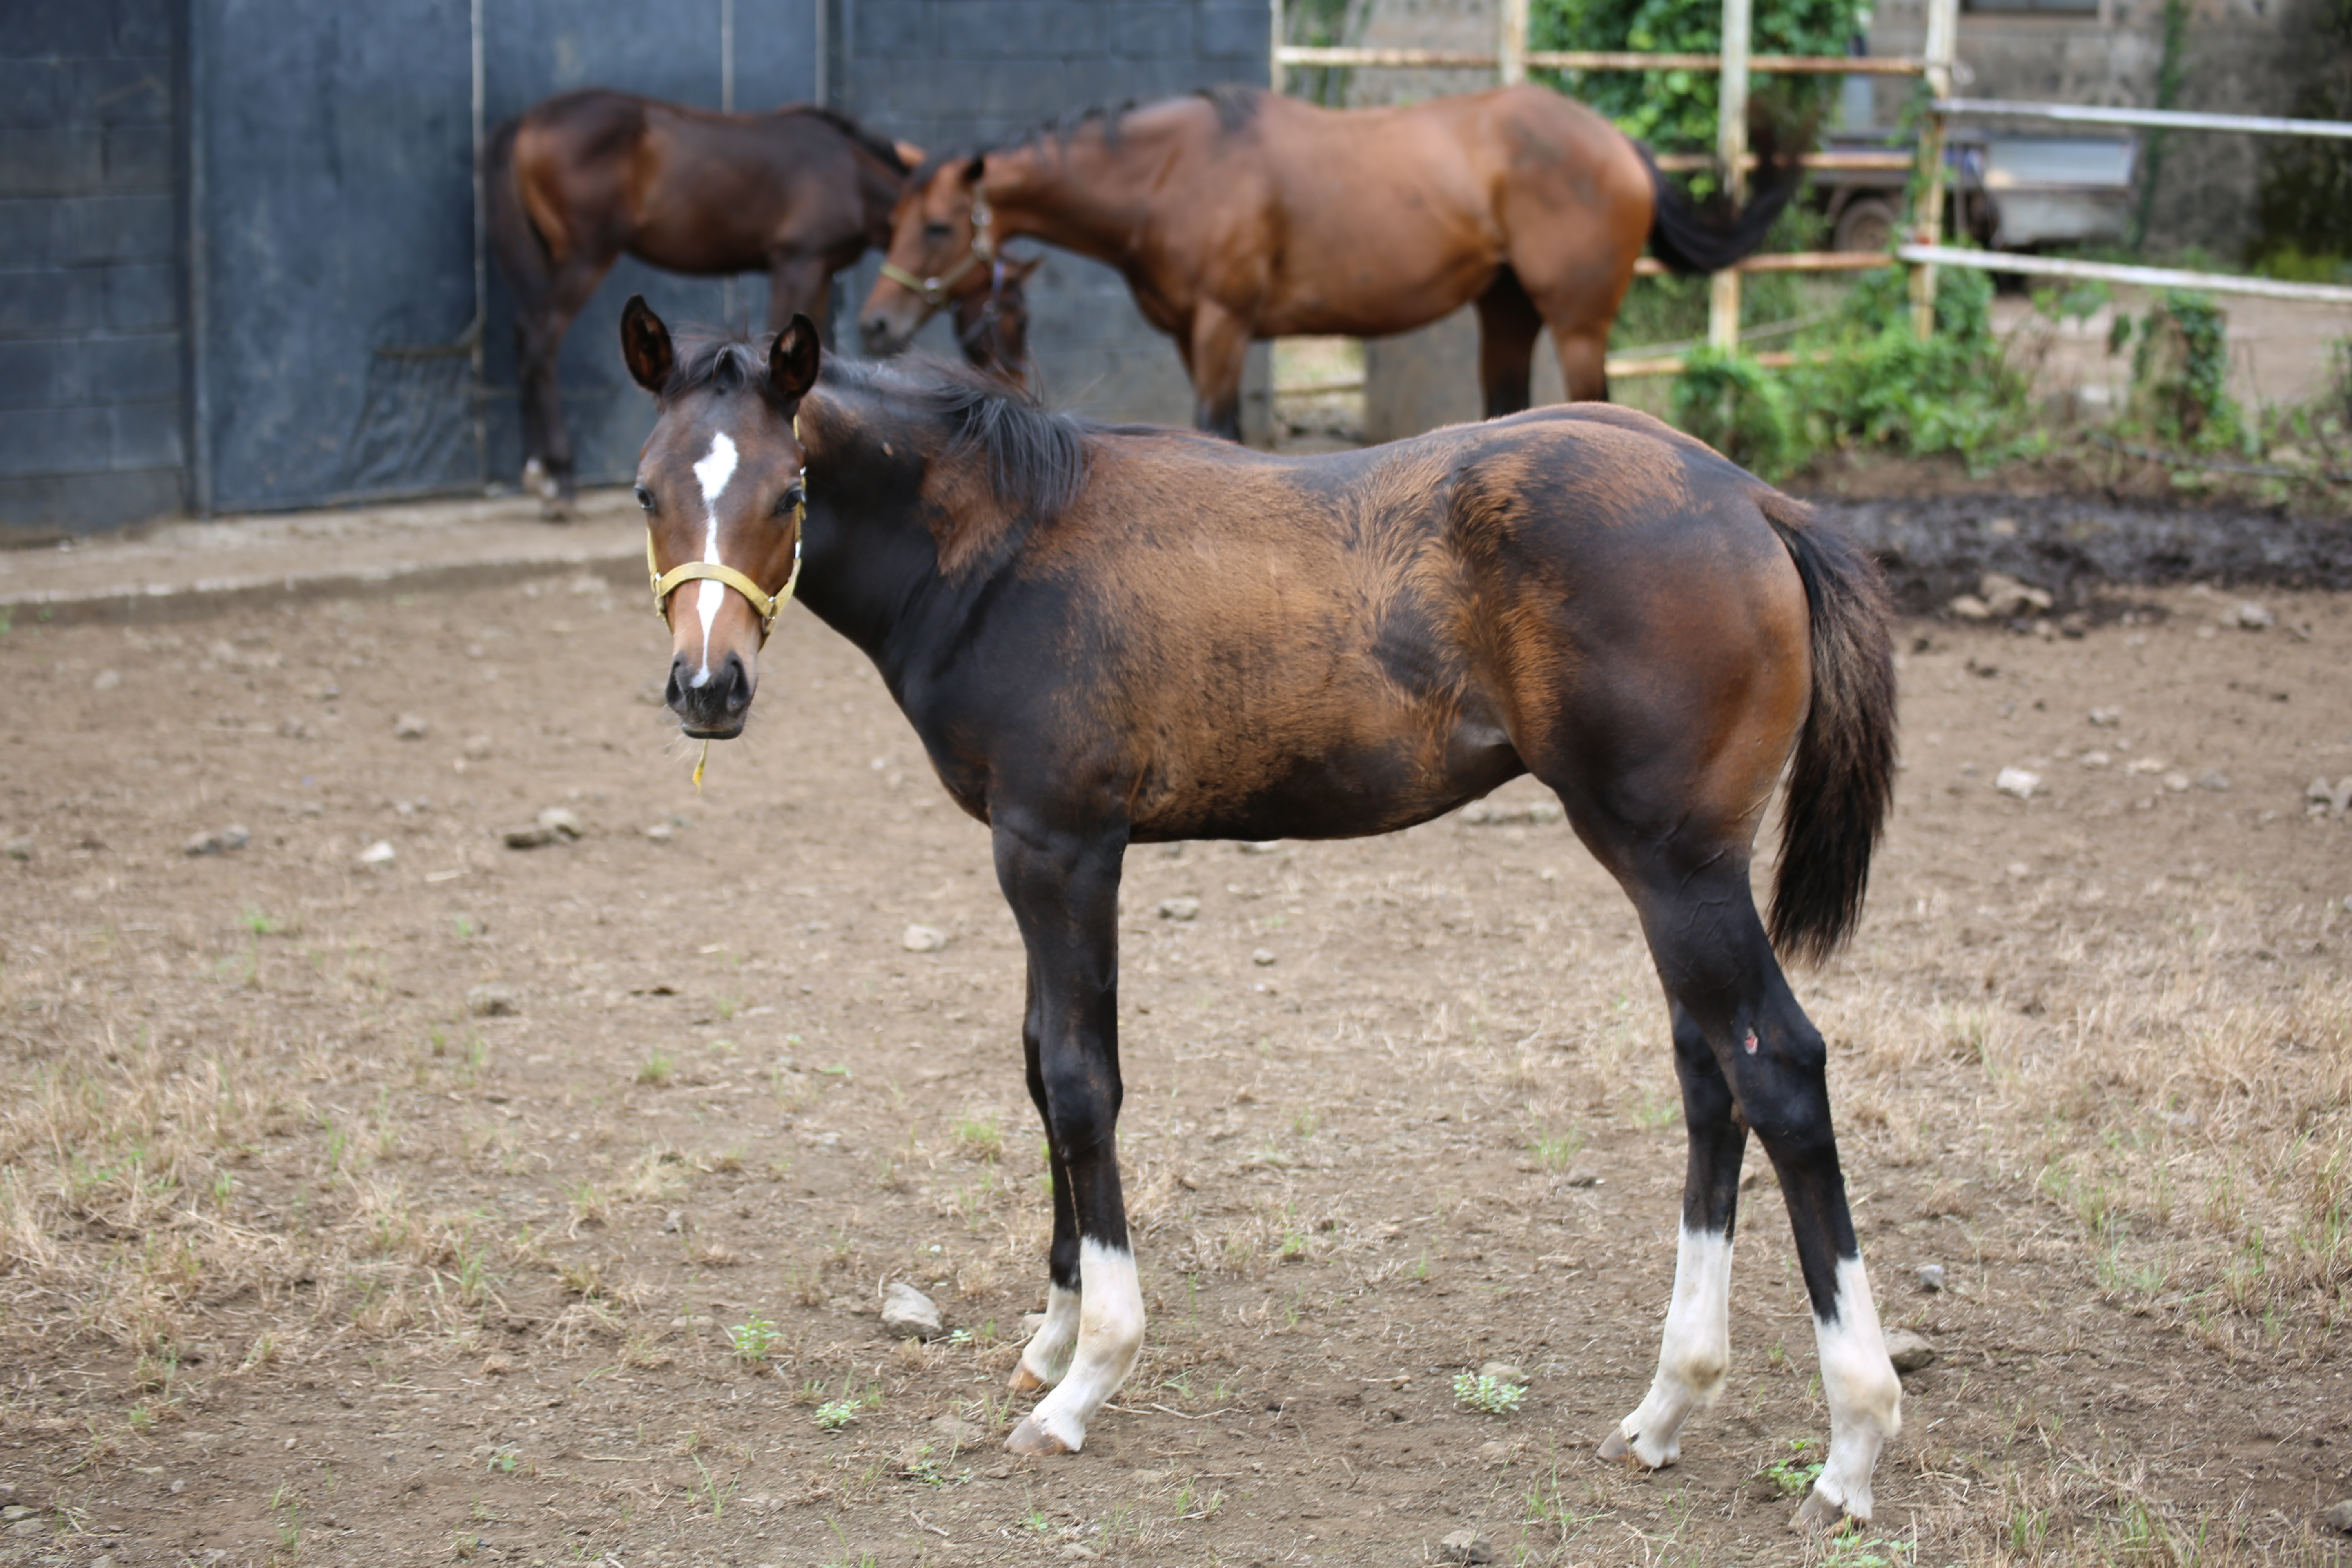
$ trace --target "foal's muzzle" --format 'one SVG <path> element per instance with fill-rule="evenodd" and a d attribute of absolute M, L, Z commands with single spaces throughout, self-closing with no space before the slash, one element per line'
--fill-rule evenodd
<path fill-rule="evenodd" d="M 685 734 L 698 740 L 731 739 L 740 734 L 756 688 L 753 674 L 739 653 L 730 651 L 713 666 L 707 679 L 698 686 L 694 682 L 700 667 L 685 654 L 674 656 L 665 696 L 666 705 L 678 716 Z"/>

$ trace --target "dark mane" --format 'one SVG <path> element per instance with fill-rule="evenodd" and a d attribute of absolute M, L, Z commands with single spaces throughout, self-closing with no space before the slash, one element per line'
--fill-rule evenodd
<path fill-rule="evenodd" d="M 1256 115 L 1265 89 L 1244 83 L 1222 83 L 1194 89 L 1193 95 L 1208 101 L 1216 110 L 1220 130 L 1229 133 L 1240 130 Z"/>
<path fill-rule="evenodd" d="M 1095 104 L 1073 110 L 1008 137 L 970 148 L 928 155 L 911 173 L 909 188 L 922 188 L 941 167 L 993 153 L 1043 145 L 1049 141 L 1065 149 L 1087 124 L 1100 122 L 1106 147 L 1118 147 L 1123 118 L 1139 106 L 1136 100 L 1128 100 L 1117 104 Z M 1240 83 L 1223 83 L 1194 89 L 1189 95 L 1208 101 L 1215 110 L 1221 131 L 1231 133 L 1244 127 L 1255 116 L 1265 89 Z"/>
<path fill-rule="evenodd" d="M 975 454 L 985 459 L 992 491 L 1002 506 L 1038 521 L 1050 521 L 1074 502 L 1086 479 L 1088 436 L 1100 427 L 1066 413 L 1046 410 L 1029 395 L 966 367 L 917 353 L 881 363 L 829 355 L 823 361 L 819 384 L 877 396 L 906 415 L 947 426 L 949 455 Z M 750 391 L 781 409 L 768 370 L 770 338 L 687 330 L 676 337 L 674 367 L 659 400 L 665 409 L 698 390 L 722 394 Z"/>
<path fill-rule="evenodd" d="M 906 415 L 947 426 L 950 454 L 974 454 L 985 460 L 992 490 L 999 504 L 1034 522 L 1050 522 L 1076 500 L 1087 479 L 1089 437 L 1103 427 L 1072 415 L 1045 408 L 1032 395 L 970 368 L 917 353 L 881 362 L 830 357 L 824 362 L 819 383 L 875 395 Z"/>
<path fill-rule="evenodd" d="M 867 130 L 849 115 L 832 108 L 814 105 L 796 105 L 786 109 L 783 112 L 808 116 L 823 121 L 897 172 L 908 173 L 908 166 L 894 142 Z"/>

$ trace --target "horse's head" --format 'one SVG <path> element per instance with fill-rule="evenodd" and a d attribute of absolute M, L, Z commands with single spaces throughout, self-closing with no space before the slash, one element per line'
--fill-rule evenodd
<path fill-rule="evenodd" d="M 758 653 L 796 581 L 804 506 L 803 453 L 794 416 L 818 374 L 820 350 L 815 325 L 800 314 L 774 338 L 764 357 L 742 341 L 689 342 L 681 358 L 665 325 L 638 296 L 625 310 L 621 326 L 624 357 L 633 379 L 656 397 L 658 416 L 640 456 L 635 491 L 646 517 L 648 562 L 656 606 L 673 630 L 673 656 L 665 700 L 690 737 L 717 740 L 740 734 L 756 687 Z"/>
<path fill-rule="evenodd" d="M 959 343 L 968 363 L 1018 387 L 1027 384 L 1030 364 L 1027 340 L 1030 318 L 1025 298 L 1025 283 L 1045 258 L 1043 253 L 1024 260 L 1000 254 L 992 263 L 986 287 L 955 300 L 955 324 Z"/>
<path fill-rule="evenodd" d="M 861 334 L 868 354 L 884 355 L 902 351 L 928 318 L 943 305 L 988 289 L 997 247 L 982 184 L 985 156 L 943 159 L 917 171 L 898 201 L 892 221 L 892 236 L 881 273 L 860 311 Z"/>

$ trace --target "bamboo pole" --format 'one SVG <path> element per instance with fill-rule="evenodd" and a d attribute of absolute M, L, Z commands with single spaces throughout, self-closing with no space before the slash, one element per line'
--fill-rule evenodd
<path fill-rule="evenodd" d="M 1269 70 L 1271 89 L 1277 95 L 1283 94 L 1286 88 L 1286 50 L 1285 7 L 1284 0 L 1269 0 Z"/>
<path fill-rule="evenodd" d="M 1730 199 L 1736 207 L 1745 193 L 1751 0 L 1723 0 L 1717 155 Z M 1710 279 L 1708 343 L 1715 348 L 1732 352 L 1738 344 L 1740 305 L 1739 273 L 1734 268 L 1715 273 Z"/>
<path fill-rule="evenodd" d="M 1936 104 L 1950 97 L 1958 25 L 1958 0 L 1927 0 L 1927 21 L 1924 54 L 1927 64 L 1925 75 L 1931 103 L 1920 127 L 1919 156 L 1922 161 L 1917 205 L 1914 211 L 1913 244 L 1932 247 L 1940 242 L 1945 193 L 1945 115 Z M 1936 269 L 1930 265 L 1918 265 L 1912 269 L 1909 289 L 1915 334 L 1923 341 L 1933 334 Z"/>
<path fill-rule="evenodd" d="M 1500 0 L 1498 10 L 1499 29 L 1497 67 L 1500 83 L 1507 86 L 1522 83 L 1527 79 L 1529 18 L 1529 0 Z"/>
<path fill-rule="evenodd" d="M 1498 53 L 1419 48 L 1286 45 L 1277 46 L 1280 63 L 1286 66 L 1342 68 L 1497 69 L 1502 60 Z M 1677 69 L 1716 71 L 1721 64 L 1719 53 L 1649 53 L 1638 51 L 1528 51 L 1523 58 L 1528 69 L 1640 72 Z M 1750 55 L 1749 74 L 1779 74 L 1918 76 L 1925 70 L 1924 61 L 1909 57 L 1870 57 Z"/>

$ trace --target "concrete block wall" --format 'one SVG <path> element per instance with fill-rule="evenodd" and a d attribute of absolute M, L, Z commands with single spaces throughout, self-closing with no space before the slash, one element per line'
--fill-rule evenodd
<path fill-rule="evenodd" d="M 830 100 L 875 128 L 936 152 L 987 145 L 1087 106 L 1151 100 L 1221 82 L 1266 83 L 1269 16 L 1262 0 L 829 0 Z M 1123 279 L 1108 267 L 1055 250 L 1030 284 L 1033 353 L 1047 397 L 1101 418 L 1190 424 L 1193 396 L 1173 343 L 1142 321 Z M 1266 424 L 1267 355 L 1263 344 L 1253 353 L 1244 430 L 1262 432 Z M 847 280 L 844 292 L 852 309 L 870 287 L 880 263 L 870 256 Z M 934 320 L 919 345 L 944 357 L 954 351 L 942 322 Z"/>
<path fill-rule="evenodd" d="M 172 0 L 10 0 L 0 33 L 0 529 L 62 531 L 110 526 L 180 510 L 184 507 L 184 294 L 176 209 L 178 40 Z"/>

